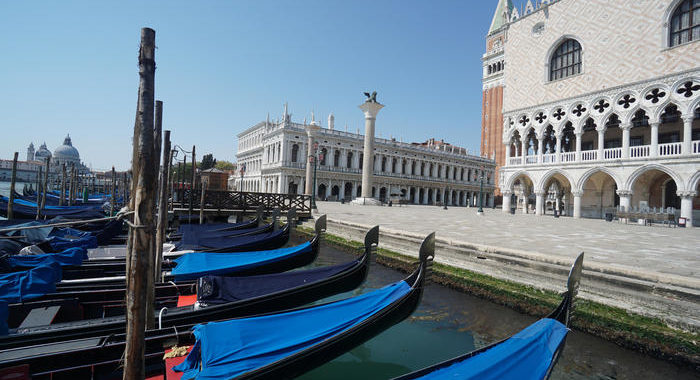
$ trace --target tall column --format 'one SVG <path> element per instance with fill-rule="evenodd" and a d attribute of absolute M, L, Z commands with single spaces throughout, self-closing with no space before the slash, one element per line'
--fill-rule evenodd
<path fill-rule="evenodd" d="M 581 154 L 581 148 L 582 142 L 581 140 L 583 132 L 578 132 L 575 134 L 576 138 L 576 147 L 575 160 L 576 162 L 580 162 L 582 157 Z"/>
<path fill-rule="evenodd" d="M 692 132 L 693 114 L 689 117 L 684 117 L 683 120 L 684 123 L 683 128 L 683 133 L 682 154 L 687 155 L 692 153 Z"/>
<path fill-rule="evenodd" d="M 536 196 L 536 215 L 540 216 L 544 214 L 544 199 L 546 192 L 542 191 L 537 191 L 535 192 Z"/>
<path fill-rule="evenodd" d="M 512 192 L 509 190 L 504 190 L 506 191 L 502 191 L 503 198 L 502 205 L 502 212 L 507 213 L 509 213 L 511 208 L 511 198 Z"/>
<path fill-rule="evenodd" d="M 355 203 L 366 204 L 379 204 L 379 202 L 371 198 L 371 191 L 373 183 L 373 167 L 374 147 L 375 123 L 378 112 L 385 106 L 375 101 L 368 100 L 358 107 L 363 111 L 365 118 L 365 125 L 364 148 L 362 175 L 362 191 L 361 198 L 358 198 Z"/>
<path fill-rule="evenodd" d="M 563 136 L 563 133 L 559 132 L 561 133 L 556 134 L 556 161 L 557 163 L 561 162 L 561 140 Z"/>
<path fill-rule="evenodd" d="M 522 140 L 521 145 L 521 164 L 523 164 L 523 166 L 526 162 L 526 157 L 528 152 L 528 148 L 526 145 L 526 140 Z"/>
<path fill-rule="evenodd" d="M 503 166 L 508 166 L 511 153 L 511 146 L 510 141 L 508 144 L 504 144 L 506 145 L 505 150 L 505 165 Z"/>
<path fill-rule="evenodd" d="M 528 212 L 528 195 L 525 190 L 521 193 L 522 203 L 522 210 L 523 214 L 527 214 Z"/>
<path fill-rule="evenodd" d="M 606 128 L 602 127 L 604 128 L 597 129 L 598 135 L 598 140 L 597 159 L 599 160 L 603 160 L 604 158 L 604 137 L 606 129 Z"/>
<path fill-rule="evenodd" d="M 681 211 L 680 216 L 686 218 L 686 227 L 693 227 L 693 199 L 696 195 L 695 191 L 682 192 L 678 191 L 677 194 L 681 199 Z"/>
<path fill-rule="evenodd" d="M 537 136 L 538 142 L 537 161 L 540 164 L 544 163 L 543 162 L 543 136 Z"/>
<path fill-rule="evenodd" d="M 622 158 L 625 159 L 630 157 L 630 134 L 631 124 L 627 124 L 619 126 L 622 130 Z"/>
<path fill-rule="evenodd" d="M 305 186 L 305 190 L 304 194 L 309 196 L 313 194 L 313 162 L 312 162 L 314 154 L 313 147 L 314 143 L 313 138 L 314 133 L 320 128 L 314 124 L 306 125 L 307 141 L 307 152 L 306 165 Z"/>
<path fill-rule="evenodd" d="M 660 124 L 660 122 L 656 121 L 658 122 L 652 122 L 650 123 L 651 127 L 651 146 L 650 157 L 657 157 L 658 155 L 658 131 Z"/>
<path fill-rule="evenodd" d="M 575 219 L 581 218 L 581 200 L 583 193 L 583 191 L 578 190 L 576 191 L 572 191 L 572 193 L 574 197 L 574 203 L 573 218 L 577 218 Z"/>

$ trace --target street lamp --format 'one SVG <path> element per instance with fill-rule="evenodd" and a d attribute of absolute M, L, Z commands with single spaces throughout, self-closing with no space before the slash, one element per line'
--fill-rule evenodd
<path fill-rule="evenodd" d="M 246 171 L 246 164 L 242 162 L 241 167 L 239 170 L 241 178 L 239 191 L 242 192 L 243 192 L 243 181 L 244 175 Z"/>
<path fill-rule="evenodd" d="M 314 166 L 313 176 L 313 180 L 311 204 L 312 209 L 316 210 L 317 208 L 315 200 L 317 193 L 316 195 L 317 190 L 316 183 L 317 167 L 317 163 L 319 159 L 323 160 L 323 154 L 318 154 L 318 146 L 319 146 L 318 142 L 314 142 L 313 147 L 313 155 L 309 156 L 309 163 L 313 162 Z"/>
<path fill-rule="evenodd" d="M 484 167 L 482 164 L 481 168 L 480 179 L 479 204 L 479 207 L 477 211 L 478 216 L 483 214 L 483 189 L 484 171 Z"/>

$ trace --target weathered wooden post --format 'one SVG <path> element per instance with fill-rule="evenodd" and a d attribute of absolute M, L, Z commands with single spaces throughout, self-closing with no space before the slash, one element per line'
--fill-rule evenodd
<path fill-rule="evenodd" d="M 110 211 L 110 216 L 114 216 L 115 202 L 116 202 L 115 198 L 116 194 L 115 195 L 116 175 L 114 166 L 112 166 L 111 175 L 111 190 Z"/>
<path fill-rule="evenodd" d="M 160 154 L 162 143 L 162 101 L 157 100 L 155 103 L 154 122 L 152 131 L 153 137 L 153 160 L 152 158 L 153 166 L 150 168 L 152 177 L 155 182 L 154 191 L 153 195 L 154 199 L 152 213 L 155 213 L 159 203 L 158 202 L 159 193 L 158 188 L 160 160 Z M 146 320 L 148 329 L 154 328 L 155 323 L 155 319 L 152 315 L 153 306 L 155 302 L 155 290 L 154 286 L 155 280 L 153 275 L 149 275 L 147 285 L 148 294 L 146 305 L 150 307 Z M 156 258 L 158 250 L 155 239 L 157 235 L 158 228 L 157 227 L 158 220 L 154 221 L 155 233 L 150 243 L 151 245 L 150 255 L 148 257 L 148 268 L 154 271 Z"/>
<path fill-rule="evenodd" d="M 41 166 L 38 166 L 37 176 L 36 187 L 36 220 L 39 220 L 41 208 L 41 204 L 40 200 L 41 196 L 41 179 L 43 171 Z"/>
<path fill-rule="evenodd" d="M 45 171 L 43 192 L 41 200 L 41 207 L 42 213 L 44 209 L 46 204 L 46 197 L 47 195 L 49 178 L 50 164 L 51 157 L 47 157 Z"/>
<path fill-rule="evenodd" d="M 123 379 L 128 380 L 145 378 L 144 339 L 147 320 L 152 317 L 152 305 L 147 305 L 148 289 L 146 289 L 148 279 L 153 277 L 153 269 L 148 267 L 149 256 L 153 256 L 154 203 L 156 189 L 153 171 L 155 157 L 153 153 L 154 102 L 155 48 L 155 30 L 148 28 L 142 28 L 139 56 L 139 74 L 140 78 L 133 144 L 137 153 L 132 159 L 133 189 L 131 196 L 135 211 L 133 225 L 130 236 L 132 243 L 128 250 L 127 276 L 126 309 L 127 324 L 126 329 L 125 361 Z"/>
<path fill-rule="evenodd" d="M 188 217 L 191 223 L 191 217 L 193 210 L 193 203 L 196 185 L 196 161 L 195 156 L 196 158 L 195 149 L 196 148 L 193 144 L 192 157 L 192 169 L 191 180 L 190 193 L 189 206 Z"/>
<path fill-rule="evenodd" d="M 7 214 L 7 219 L 13 219 L 13 205 L 15 197 L 15 190 L 16 176 L 18 156 L 18 152 L 15 152 L 14 155 L 12 167 L 11 178 L 10 190 L 8 207 Z"/>
<path fill-rule="evenodd" d="M 128 201 L 130 201 L 126 198 L 129 196 L 128 190 L 129 188 L 128 175 L 127 171 L 125 171 L 122 176 L 122 183 L 121 187 L 122 197 L 122 206 L 125 206 Z"/>
<path fill-rule="evenodd" d="M 69 184 L 68 205 L 71 206 L 73 205 L 74 196 L 75 184 L 75 168 L 74 164 L 71 164 L 70 177 Z"/>
<path fill-rule="evenodd" d="M 170 136 L 170 131 L 166 129 L 164 136 L 163 162 L 161 174 L 160 192 L 158 210 L 158 224 L 156 232 L 156 259 L 154 267 L 154 279 L 159 282 L 162 277 L 162 260 L 163 244 L 165 240 L 165 235 L 167 224 L 168 207 L 167 205 L 169 185 L 169 176 L 170 166 L 169 164 L 172 159 Z"/>
<path fill-rule="evenodd" d="M 59 206 L 63 206 L 65 202 L 64 202 L 66 187 L 66 165 L 64 162 L 62 165 L 62 174 L 60 190 L 61 192 L 59 200 Z"/>
<path fill-rule="evenodd" d="M 208 185 L 208 181 L 205 181 L 203 177 L 202 178 L 200 182 L 201 182 L 201 192 L 199 208 L 200 209 L 199 216 L 199 224 L 204 224 L 204 213 L 205 195 L 206 189 Z"/>

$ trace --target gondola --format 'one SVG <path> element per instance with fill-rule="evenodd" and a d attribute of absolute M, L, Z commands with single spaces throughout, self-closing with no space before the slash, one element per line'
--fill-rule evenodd
<path fill-rule="evenodd" d="M 169 234 L 168 236 L 170 240 L 178 240 L 182 238 L 183 234 L 204 231 L 216 231 L 220 232 L 227 231 L 245 230 L 257 227 L 259 227 L 263 220 L 264 206 L 260 205 L 256 210 L 256 218 L 238 223 L 224 223 L 202 224 L 183 224 L 179 226 L 177 232 Z"/>
<path fill-rule="evenodd" d="M 163 374 L 166 368 L 162 358 L 167 347 L 196 344 L 200 346 L 209 344 L 207 339 L 212 338 L 207 329 L 230 329 L 232 324 L 239 324 L 245 331 L 245 326 L 258 326 L 274 320 L 280 323 L 253 334 L 260 337 L 267 336 L 271 341 L 283 343 L 273 335 L 282 334 L 306 333 L 290 322 L 306 321 L 306 328 L 318 328 L 320 324 L 345 319 L 346 323 L 335 327 L 332 332 L 318 340 L 306 341 L 280 355 L 274 354 L 283 352 L 272 347 L 264 358 L 258 355 L 259 362 L 240 376 L 246 378 L 288 378 L 296 376 L 324 363 L 360 344 L 409 316 L 419 304 L 426 276 L 434 254 L 434 233 L 424 240 L 420 250 L 420 262 L 417 269 L 405 279 L 381 289 L 343 300 L 276 313 L 270 313 L 195 326 L 195 333 L 186 331 L 194 326 L 190 325 L 146 331 L 144 347 L 148 377 Z M 0 368 L 9 368 L 25 365 L 33 379 L 52 378 L 114 378 L 120 375 L 125 336 L 120 334 L 100 337 L 67 341 L 58 343 L 28 346 L 0 351 Z M 195 350 L 187 359 L 191 362 L 196 362 Z M 335 314 L 336 319 L 322 317 L 328 313 Z M 237 348 L 226 344 L 226 349 L 233 350 Z"/>
<path fill-rule="evenodd" d="M 371 254 L 378 241 L 378 228 L 374 227 L 366 234 L 364 254 L 357 259 L 342 264 L 299 271 L 258 276 L 236 277 L 205 276 L 195 283 L 179 284 L 159 284 L 156 293 L 160 306 L 155 308 L 157 314 L 156 325 L 163 328 L 276 311 L 299 306 L 329 296 L 356 288 L 364 281 L 368 273 Z M 80 321 L 23 329 L 10 329 L 11 336 L 0 338 L 0 350 L 16 347 L 77 339 L 123 332 L 125 322 L 123 316 Z M 124 288 L 104 291 L 74 292 L 62 295 L 58 293 L 42 300 L 47 304 L 57 305 L 75 299 L 120 307 L 123 313 Z M 196 296 L 196 303 L 176 308 L 192 295 Z M 12 318 L 13 307 L 22 307 L 22 305 L 10 305 L 10 314 Z M 18 322 L 11 319 L 10 326 Z"/>
<path fill-rule="evenodd" d="M 48 218 L 52 218 L 60 216 L 69 219 L 87 219 L 100 218 L 106 216 L 100 206 L 46 206 L 41 211 L 41 215 Z M 37 207 L 36 203 L 16 199 L 13 203 L 13 217 L 23 219 L 32 219 L 36 217 L 37 213 Z M 7 216 L 7 210 L 9 202 L 8 197 L 0 196 L 0 215 Z"/>
<path fill-rule="evenodd" d="M 546 317 L 532 324 L 511 337 L 463 355 L 396 378 L 393 380 L 432 379 L 493 379 L 506 380 L 511 379 L 524 380 L 528 379 L 537 380 L 548 379 L 564 347 L 573 306 L 580 282 L 584 254 L 582 252 L 572 265 L 567 282 L 567 290 L 563 295 L 562 301 L 555 310 Z"/>

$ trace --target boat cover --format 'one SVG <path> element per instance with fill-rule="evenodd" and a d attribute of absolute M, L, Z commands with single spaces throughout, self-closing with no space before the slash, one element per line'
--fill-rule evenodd
<path fill-rule="evenodd" d="M 0 301 L 4 301 L 10 303 L 18 303 L 30 299 L 39 297 L 45 294 L 55 292 L 56 288 L 56 282 L 60 281 L 62 273 L 60 265 L 56 262 L 52 262 L 24 271 L 5 274 L 0 274 Z"/>
<path fill-rule="evenodd" d="M 104 217 L 105 215 L 100 206 L 46 206 L 41 213 L 44 216 L 50 218 L 61 216 L 73 219 L 88 219 Z M 14 216 L 18 218 L 32 218 L 36 216 L 36 209 L 37 207 L 35 202 L 30 202 L 18 199 L 15 199 L 13 205 Z M 0 212 L 6 213 L 9 200 L 8 197 L 0 196 Z"/>
<path fill-rule="evenodd" d="M 240 247 L 254 247 L 254 246 L 280 237 L 285 233 L 285 229 L 280 229 L 280 230 L 257 234 L 238 236 L 230 236 L 214 237 L 198 239 L 194 242 L 184 242 L 185 238 L 176 244 L 176 250 L 192 250 L 223 249 L 237 249 Z"/>
<path fill-rule="evenodd" d="M 199 246 L 206 245 L 212 241 L 216 242 L 222 239 L 231 238 L 243 235 L 253 235 L 262 233 L 272 230 L 272 226 L 268 224 L 263 226 L 246 229 L 232 229 L 234 230 L 217 228 L 213 229 L 195 230 L 183 233 L 180 242 L 182 245 Z"/>
<path fill-rule="evenodd" d="M 238 223 L 218 223 L 196 224 L 186 224 L 180 225 L 178 229 L 177 234 L 195 233 L 206 231 L 221 231 L 234 230 L 243 227 L 251 226 L 251 228 L 257 225 L 257 220 L 251 220 Z"/>
<path fill-rule="evenodd" d="M 304 270 L 262 275 L 239 277 L 203 276 L 198 281 L 198 288 L 197 300 L 201 303 L 212 305 L 239 301 L 253 298 L 305 285 L 326 279 L 343 272 L 356 265 L 357 259 L 350 262 L 332 266 L 321 267 Z"/>
<path fill-rule="evenodd" d="M 55 236 L 49 238 L 48 242 L 53 250 L 56 252 L 64 251 L 64 250 L 75 247 L 79 247 L 87 249 L 92 248 L 98 248 L 97 237 L 89 235 L 82 237 L 76 239 L 66 238 Z"/>
<path fill-rule="evenodd" d="M 234 274 L 239 271 L 262 266 L 266 264 L 283 260 L 298 255 L 310 252 L 313 249 L 310 242 L 306 242 L 296 246 L 264 251 L 259 251 L 232 253 L 210 252 L 193 252 L 185 254 L 174 260 L 178 265 L 171 271 L 177 281 L 196 279 L 204 275 L 230 274 Z"/>
<path fill-rule="evenodd" d="M 179 372 L 184 372 L 182 379 L 213 379 L 232 378 L 280 360 L 340 334 L 370 318 L 381 310 L 410 292 L 411 288 L 404 280 L 386 287 L 358 296 L 317 306 L 285 312 L 254 317 L 235 319 L 229 321 L 200 324 L 192 327 L 196 342 L 184 363 L 173 368 Z"/>
<path fill-rule="evenodd" d="M 483 352 L 464 360 L 436 370 L 419 378 L 420 379 L 480 379 L 518 380 L 527 379 L 540 380 L 544 378 L 551 364 L 555 352 L 566 336 L 568 331 L 565 325 L 553 319 L 546 318 L 538 321 L 501 343 Z"/>
<path fill-rule="evenodd" d="M 54 253 L 31 255 L 14 255 L 6 258 L 8 264 L 12 267 L 37 267 L 49 262 L 55 262 L 61 266 L 77 266 L 82 264 L 83 260 L 87 258 L 87 250 L 84 248 L 70 248 L 59 253 Z"/>

